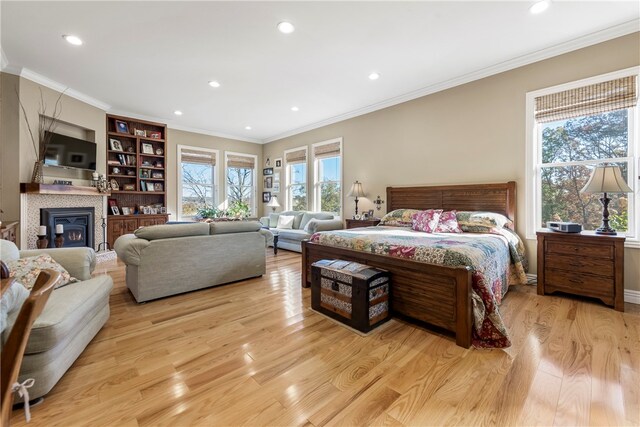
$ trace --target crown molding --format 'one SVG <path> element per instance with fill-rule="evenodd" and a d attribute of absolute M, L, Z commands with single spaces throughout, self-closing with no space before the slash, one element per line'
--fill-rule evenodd
<path fill-rule="evenodd" d="M 210 130 L 187 126 L 181 124 L 174 121 L 169 121 L 164 118 L 160 118 L 156 117 L 143 115 L 122 110 L 113 109 L 107 112 L 111 114 L 135 118 L 148 121 L 164 123 L 166 124 L 168 128 L 183 131 L 229 139 L 258 144 L 263 144 L 264 140 L 253 138 L 249 138 Z"/>
<path fill-rule="evenodd" d="M 264 143 L 268 143 L 359 116 L 409 101 L 467 83 L 517 68 L 573 51 L 636 32 L 640 31 L 640 19 L 636 19 L 562 43 L 488 67 L 451 79 L 438 83 L 355 110 L 307 125 L 283 132 L 264 139 Z"/>

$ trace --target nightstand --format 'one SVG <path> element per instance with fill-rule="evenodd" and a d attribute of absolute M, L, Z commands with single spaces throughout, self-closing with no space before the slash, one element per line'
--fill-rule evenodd
<path fill-rule="evenodd" d="M 346 219 L 346 229 L 350 229 L 354 228 L 365 227 L 377 226 L 380 222 L 380 219 L 362 219 L 358 220 L 354 219 Z"/>
<path fill-rule="evenodd" d="M 537 291 L 540 296 L 558 291 L 600 299 L 606 304 L 613 307 L 618 311 L 624 311 L 624 287 L 623 283 L 624 265 L 624 236 L 617 236 L 598 235 L 593 232 L 569 233 L 561 233 L 548 230 L 537 231 L 537 260 L 538 278 Z"/>

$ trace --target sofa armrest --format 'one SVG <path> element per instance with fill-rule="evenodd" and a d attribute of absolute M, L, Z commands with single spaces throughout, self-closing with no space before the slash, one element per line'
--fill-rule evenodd
<path fill-rule="evenodd" d="M 77 248 L 52 248 L 33 250 L 26 250 L 20 251 L 20 258 L 36 256 L 43 254 L 48 254 L 57 262 L 63 266 L 67 270 L 71 276 L 80 280 L 89 280 L 96 264 L 96 258 L 94 249 L 86 247 L 79 247 Z"/>
<path fill-rule="evenodd" d="M 342 220 L 333 219 L 327 220 L 311 219 L 306 225 L 304 229 L 311 234 L 322 231 L 338 230 L 343 228 L 343 224 Z"/>
<path fill-rule="evenodd" d="M 260 229 L 259 232 L 265 239 L 265 247 L 273 246 L 274 237 L 272 232 L 266 229 Z"/>
<path fill-rule="evenodd" d="M 263 227 L 269 227 L 270 221 L 269 222 L 269 217 L 261 217 L 260 220 L 259 220 Z"/>
<path fill-rule="evenodd" d="M 137 237 L 133 234 L 126 234 L 119 237 L 114 244 L 114 249 L 121 260 L 127 265 L 132 265 L 139 266 L 141 259 L 141 253 L 150 243 L 148 240 Z"/>

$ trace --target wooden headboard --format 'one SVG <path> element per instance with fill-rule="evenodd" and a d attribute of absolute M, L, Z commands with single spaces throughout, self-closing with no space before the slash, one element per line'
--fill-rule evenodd
<path fill-rule="evenodd" d="M 513 180 L 506 183 L 458 185 L 434 186 L 387 187 L 387 206 L 388 212 L 397 209 L 415 209 L 424 210 L 432 208 L 436 209 L 474 211 L 486 211 L 500 213 L 506 216 L 513 221 L 515 227 L 516 213 L 516 184 Z"/>

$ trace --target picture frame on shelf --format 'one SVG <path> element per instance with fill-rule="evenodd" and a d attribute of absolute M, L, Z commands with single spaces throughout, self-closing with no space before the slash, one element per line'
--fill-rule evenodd
<path fill-rule="evenodd" d="M 142 178 L 146 179 L 150 178 L 149 172 L 150 172 L 149 170 L 145 169 L 140 169 L 140 178 Z"/>
<path fill-rule="evenodd" d="M 271 199 L 271 192 L 263 192 L 262 195 L 263 203 L 268 203 Z"/>
<path fill-rule="evenodd" d="M 164 191 L 164 187 L 162 183 L 158 182 L 154 184 L 154 191 L 158 192 L 162 192 Z"/>
<path fill-rule="evenodd" d="M 282 158 L 277 158 L 275 159 L 274 160 L 274 168 L 277 169 L 281 169 L 282 167 Z"/>
<path fill-rule="evenodd" d="M 152 139 L 162 139 L 162 135 L 160 131 L 149 131 L 148 133 L 148 137 Z"/>
<path fill-rule="evenodd" d="M 122 152 L 124 151 L 123 148 L 121 141 L 116 139 L 111 138 L 109 139 L 110 149 L 113 151 L 118 151 Z"/>
<path fill-rule="evenodd" d="M 166 208 L 167 207 L 163 206 L 159 208 L 159 213 L 162 214 L 166 214 L 167 212 Z"/>
<path fill-rule="evenodd" d="M 143 214 L 150 214 L 151 212 L 151 208 L 148 206 L 143 206 L 142 209 Z"/>
<path fill-rule="evenodd" d="M 145 182 L 146 187 L 146 191 L 149 192 L 154 192 L 155 190 L 155 188 L 154 183 L 150 182 Z"/>
<path fill-rule="evenodd" d="M 164 154 L 164 150 L 161 148 L 156 148 L 155 150 L 155 154 L 160 156 Z"/>
<path fill-rule="evenodd" d="M 162 172 L 158 171 L 152 171 L 151 174 L 151 178 L 156 179 L 164 179 L 164 176 Z"/>
<path fill-rule="evenodd" d="M 263 175 L 266 176 L 273 175 L 274 171 L 273 168 L 269 167 L 270 168 L 264 168 L 263 171 Z"/>
<path fill-rule="evenodd" d="M 120 120 L 115 120 L 115 122 L 116 132 L 126 134 L 130 134 L 127 122 Z"/>
<path fill-rule="evenodd" d="M 123 190 L 126 191 L 135 191 L 135 185 L 133 184 L 124 184 L 123 186 Z"/>
<path fill-rule="evenodd" d="M 112 190 L 117 191 L 119 191 L 119 184 L 116 179 L 111 179 L 109 183 Z"/>
<path fill-rule="evenodd" d="M 154 207 L 150 207 L 150 214 L 154 214 L 154 215 L 158 213 L 158 209 Z"/>
<path fill-rule="evenodd" d="M 118 207 L 116 206 L 111 206 L 111 211 L 113 215 L 120 215 L 120 212 Z"/>
<path fill-rule="evenodd" d="M 109 207 L 117 206 L 117 200 L 112 198 L 110 198 L 109 197 L 108 202 Z"/>
<path fill-rule="evenodd" d="M 154 155 L 154 152 L 152 144 L 148 143 L 142 143 L 141 146 L 141 151 L 143 154 L 147 154 Z"/>
<path fill-rule="evenodd" d="M 122 207 L 122 214 L 125 215 L 130 215 L 131 213 L 131 212 L 129 207 Z"/>
<path fill-rule="evenodd" d="M 134 127 L 134 135 L 144 137 L 148 136 L 147 135 L 146 130 L 139 129 L 135 129 Z"/>

